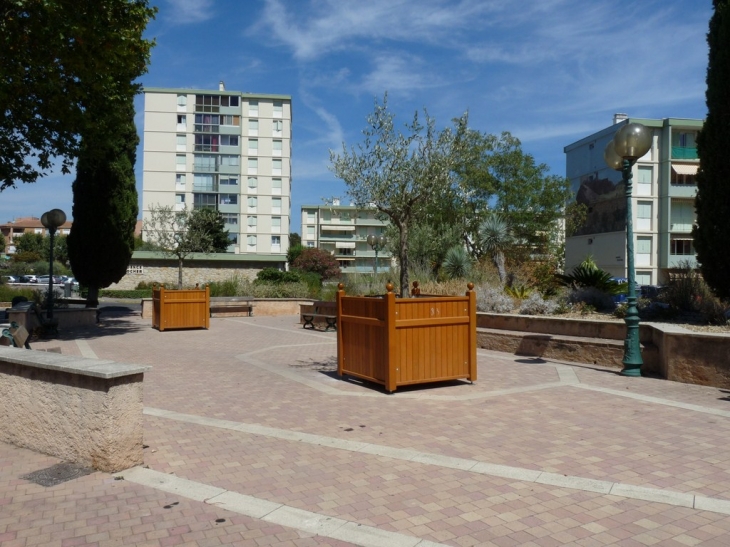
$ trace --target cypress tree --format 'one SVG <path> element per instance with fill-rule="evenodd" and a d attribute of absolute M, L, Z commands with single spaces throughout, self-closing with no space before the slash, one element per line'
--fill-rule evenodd
<path fill-rule="evenodd" d="M 713 0 L 714 13 L 710 21 L 707 39 L 709 47 L 706 99 L 708 114 L 703 127 L 698 136 L 697 145 L 700 164 L 697 176 L 697 196 L 695 202 L 697 221 L 693 231 L 695 248 L 703 277 L 718 297 L 730 298 L 730 255 L 727 251 L 727 245 L 730 240 L 730 162 L 727 155 L 727 147 L 730 142 L 730 0 Z"/>
<path fill-rule="evenodd" d="M 130 98 L 119 110 L 105 112 L 96 117 L 97 123 L 94 129 L 84 136 L 77 165 L 77 175 L 73 185 L 73 225 L 67 241 L 69 257 L 74 275 L 80 284 L 88 288 L 87 306 L 97 306 L 99 290 L 119 281 L 125 275 L 134 247 L 134 233 L 138 212 L 138 202 L 134 169 L 139 138 L 135 127 L 133 102 Z"/>

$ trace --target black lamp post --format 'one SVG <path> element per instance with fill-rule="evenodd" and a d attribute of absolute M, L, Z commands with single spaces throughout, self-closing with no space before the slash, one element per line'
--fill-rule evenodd
<path fill-rule="evenodd" d="M 644 125 L 637 123 L 631 123 L 624 126 L 617 131 L 612 141 L 608 143 L 604 151 L 604 158 L 608 166 L 621 172 L 624 185 L 627 204 L 626 221 L 628 294 L 625 320 L 627 331 L 624 346 L 624 354 L 622 375 L 631 376 L 641 376 L 640 370 L 643 363 L 641 355 L 639 335 L 639 316 L 636 302 L 633 229 L 632 208 L 632 167 L 637 160 L 648 152 L 652 143 L 652 133 Z"/>
<path fill-rule="evenodd" d="M 378 236 L 372 234 L 367 237 L 367 242 L 375 252 L 374 274 L 377 275 L 378 257 L 378 252 L 384 248 L 387 243 L 387 238 L 382 234 Z"/>
<path fill-rule="evenodd" d="M 53 264 L 54 236 L 58 228 L 66 222 L 66 215 L 61 209 L 53 209 L 42 214 L 41 223 L 48 229 L 50 237 L 49 268 L 49 286 L 48 299 L 47 318 L 52 320 L 53 316 Z"/>

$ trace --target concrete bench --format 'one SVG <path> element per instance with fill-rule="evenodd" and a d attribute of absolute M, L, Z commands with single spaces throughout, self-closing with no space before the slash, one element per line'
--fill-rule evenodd
<path fill-rule="evenodd" d="M 227 317 L 240 316 L 245 313 L 249 316 L 253 316 L 254 301 L 254 297 L 248 296 L 243 296 L 239 297 L 210 297 L 210 317 Z"/>
<path fill-rule="evenodd" d="M 325 323 L 325 332 L 331 328 L 337 330 L 337 306 L 336 302 L 322 301 L 316 301 L 311 304 L 304 304 L 300 305 L 300 320 L 303 324 L 304 329 L 308 328 L 315 329 L 314 323 Z"/>
<path fill-rule="evenodd" d="M 112 361 L 74 357 L 48 352 L 38 352 L 9 347 L 0 347 L 0 424 L 0 441 L 54 456 L 66 461 L 108 472 L 117 472 L 143 463 L 143 374 L 152 368 L 148 366 L 117 363 Z"/>

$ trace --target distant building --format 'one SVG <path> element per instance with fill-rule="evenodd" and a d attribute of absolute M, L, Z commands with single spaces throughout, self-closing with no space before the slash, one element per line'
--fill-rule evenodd
<path fill-rule="evenodd" d="M 15 253 L 15 248 L 14 239 L 26 233 L 33 233 L 45 235 L 48 234 L 48 230 L 43 226 L 39 217 L 20 217 L 13 221 L 10 221 L 4 224 L 0 224 L 0 231 L 5 239 L 5 247 L 3 250 L 6 255 L 11 255 Z M 72 224 L 72 221 L 67 221 L 59 227 L 56 233 L 59 235 L 69 235 Z"/>
<path fill-rule="evenodd" d="M 637 161 L 633 168 L 632 201 L 636 280 L 640 285 L 663 284 L 682 261 L 697 263 L 691 232 L 695 219 L 694 201 L 697 189 L 695 179 L 699 164 L 696 146 L 696 135 L 703 125 L 703 120 L 668 118 L 660 120 L 631 118 L 625 115 L 615 115 L 614 124 L 565 147 L 566 161 L 566 174 L 570 181 L 576 200 L 587 207 L 587 220 L 576 232 L 566 239 L 566 271 L 570 271 L 590 254 L 599 267 L 618 277 L 626 277 L 626 198 L 620 172 L 608 168 L 603 158 L 604 148 L 622 124 L 639 122 L 653 131 L 653 143 L 649 152 Z"/>
<path fill-rule="evenodd" d="M 177 208 L 215 208 L 223 215 L 230 238 L 229 253 L 246 255 L 253 260 L 278 256 L 284 263 L 288 247 L 291 210 L 291 97 L 287 95 L 269 95 L 226 91 L 222 81 L 218 90 L 144 88 L 145 102 L 143 175 L 143 219 L 149 218 L 150 208 L 159 205 Z"/>
<path fill-rule="evenodd" d="M 358 208 L 352 205 L 340 205 L 339 200 L 334 200 L 333 205 L 302 205 L 301 210 L 302 233 L 302 246 L 318 248 L 330 252 L 337 260 L 343 273 L 373 273 L 375 265 L 375 252 L 366 241 L 369 235 L 381 236 L 389 222 L 377 218 L 377 210 L 373 208 Z M 378 250 L 378 271 L 384 270 L 390 267 L 391 255 L 385 250 Z"/>

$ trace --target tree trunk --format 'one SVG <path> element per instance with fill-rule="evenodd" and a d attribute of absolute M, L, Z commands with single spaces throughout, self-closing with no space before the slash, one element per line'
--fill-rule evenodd
<path fill-rule="evenodd" d="M 179 256 L 178 263 L 178 290 L 182 290 L 183 286 L 183 258 Z"/>
<path fill-rule="evenodd" d="M 404 298 L 408 297 L 410 291 L 409 287 L 408 266 L 408 247 L 407 243 L 408 231 L 408 225 L 402 222 L 399 226 L 399 251 L 400 273 L 400 296 Z"/>
<path fill-rule="evenodd" d="M 98 307 L 99 301 L 98 303 L 99 287 L 89 287 L 85 307 L 88 308 L 93 308 Z"/>
<path fill-rule="evenodd" d="M 493 262 L 497 269 L 501 285 L 504 286 L 506 279 L 505 262 L 503 253 L 500 251 L 496 251 L 498 252 L 493 253 L 492 258 Z"/>

